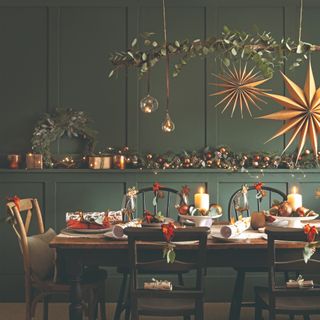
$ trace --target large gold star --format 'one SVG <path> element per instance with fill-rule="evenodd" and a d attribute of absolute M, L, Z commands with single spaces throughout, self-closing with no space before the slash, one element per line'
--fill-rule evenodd
<path fill-rule="evenodd" d="M 268 142 L 286 133 L 291 130 L 293 131 L 288 143 L 283 152 L 284 153 L 299 134 L 299 139 L 297 161 L 305 145 L 307 136 L 309 137 L 314 154 L 317 155 L 318 149 L 318 143 L 317 134 L 320 130 L 320 88 L 316 89 L 311 63 L 309 62 L 304 88 L 302 89 L 286 76 L 282 73 L 286 86 L 291 98 L 284 96 L 273 94 L 265 94 L 286 108 L 284 110 L 260 117 L 259 118 L 275 120 L 286 121 L 284 125 L 278 130 L 274 136 L 267 141 Z"/>
<path fill-rule="evenodd" d="M 232 107 L 231 118 L 233 115 L 237 105 L 239 105 L 241 114 L 241 118 L 243 118 L 243 111 L 244 105 L 252 118 L 252 114 L 250 108 L 250 104 L 254 104 L 253 105 L 260 110 L 262 109 L 257 105 L 256 101 L 267 103 L 257 96 L 262 96 L 266 89 L 257 88 L 258 85 L 262 84 L 269 79 L 263 79 L 259 76 L 259 72 L 254 73 L 254 67 L 248 73 L 246 64 L 243 69 L 240 66 L 238 71 L 233 65 L 233 71 L 229 68 L 225 71 L 223 75 L 214 75 L 219 79 L 223 81 L 222 83 L 210 83 L 208 84 L 224 88 L 224 90 L 214 93 L 213 93 L 208 96 L 226 95 L 223 99 L 214 106 L 216 107 L 225 102 L 226 103 L 222 111 L 222 114 L 229 106 L 233 105 Z"/>

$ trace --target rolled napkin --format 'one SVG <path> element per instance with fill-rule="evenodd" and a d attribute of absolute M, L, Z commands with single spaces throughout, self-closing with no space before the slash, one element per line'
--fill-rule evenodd
<path fill-rule="evenodd" d="M 153 282 L 144 282 L 144 289 L 157 290 L 165 290 L 172 291 L 172 283 L 166 280 L 157 280 L 153 278 L 152 281 Z"/>
<path fill-rule="evenodd" d="M 141 227 L 141 222 L 139 221 L 130 221 L 130 222 L 118 224 L 114 225 L 112 229 L 112 234 L 114 238 L 122 238 L 124 235 L 124 229 L 128 227 Z"/>
<path fill-rule="evenodd" d="M 66 219 L 67 227 L 71 229 L 103 229 L 108 228 L 110 227 L 110 223 L 108 215 L 108 212 L 69 212 L 67 213 L 66 214 Z"/>
<path fill-rule="evenodd" d="M 221 227 L 220 232 L 221 236 L 225 238 L 229 238 L 238 235 L 244 231 L 250 228 L 250 221 L 251 221 L 250 217 L 246 217 L 248 218 L 243 218 L 240 220 L 231 225 L 226 225 Z"/>

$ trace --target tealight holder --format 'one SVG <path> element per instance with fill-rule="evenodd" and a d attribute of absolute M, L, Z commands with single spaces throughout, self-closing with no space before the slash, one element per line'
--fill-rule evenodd
<path fill-rule="evenodd" d="M 110 156 L 90 156 L 89 159 L 89 168 L 92 169 L 110 169 L 112 166 L 112 157 Z"/>
<path fill-rule="evenodd" d="M 118 169 L 123 170 L 126 168 L 126 157 L 123 155 L 114 155 L 113 158 L 113 164 L 114 168 Z"/>
<path fill-rule="evenodd" d="M 19 169 L 21 162 L 21 156 L 18 154 L 12 154 L 8 155 L 8 165 L 10 169 Z"/>
<path fill-rule="evenodd" d="M 26 156 L 26 169 L 43 169 L 43 158 L 42 154 L 38 154 L 28 153 Z"/>

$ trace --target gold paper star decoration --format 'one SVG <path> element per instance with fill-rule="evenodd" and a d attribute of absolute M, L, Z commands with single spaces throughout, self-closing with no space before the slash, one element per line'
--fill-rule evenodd
<path fill-rule="evenodd" d="M 265 94 L 286 108 L 285 109 L 259 118 L 283 121 L 286 123 L 276 132 L 277 133 L 266 142 L 268 142 L 292 130 L 292 134 L 285 148 L 282 153 L 286 151 L 296 138 L 299 137 L 298 150 L 296 164 L 305 145 L 307 137 L 309 137 L 314 154 L 317 155 L 318 149 L 318 143 L 317 134 L 320 130 L 320 88 L 316 89 L 311 63 L 309 61 L 304 89 L 302 89 L 285 75 L 282 73 L 286 86 L 291 98 L 284 96 L 273 94 Z"/>
<path fill-rule="evenodd" d="M 225 103 L 222 113 L 230 106 L 232 106 L 231 118 L 232 117 L 237 106 L 240 108 L 241 118 L 243 118 L 243 112 L 244 106 L 252 118 L 252 113 L 250 107 L 251 104 L 260 110 L 262 109 L 257 105 L 257 101 L 265 103 L 259 96 L 263 95 L 266 89 L 257 88 L 257 86 L 262 84 L 270 79 L 264 79 L 258 74 L 261 72 L 255 72 L 253 67 L 248 73 L 246 64 L 242 70 L 241 65 L 238 70 L 233 65 L 233 71 L 229 68 L 225 71 L 223 75 L 215 75 L 218 79 L 222 80 L 222 83 L 210 83 L 208 84 L 224 88 L 224 90 L 213 93 L 208 96 L 212 96 L 225 95 L 223 99 L 214 106 L 216 107 L 224 103 Z"/>

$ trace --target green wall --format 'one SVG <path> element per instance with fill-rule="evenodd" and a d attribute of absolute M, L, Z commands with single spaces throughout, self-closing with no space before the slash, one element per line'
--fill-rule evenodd
<path fill-rule="evenodd" d="M 112 50 L 124 50 L 135 36 L 142 31 L 155 31 L 162 40 L 160 0 L 46 0 L 0 0 L 0 37 L 1 41 L 0 60 L 0 108 L 0 158 L 3 168 L 7 153 L 25 153 L 31 149 L 30 140 L 35 123 L 42 113 L 53 110 L 57 106 L 71 107 L 87 111 L 91 116 L 99 133 L 99 149 L 126 145 L 141 152 L 161 152 L 169 150 L 197 149 L 209 145 L 226 144 L 238 151 L 266 150 L 280 152 L 286 140 L 280 139 L 266 145 L 262 144 L 281 125 L 277 123 L 247 118 L 240 120 L 238 114 L 231 120 L 229 114 L 222 115 L 213 106 L 217 100 L 207 96 L 213 88 L 206 83 L 214 81 L 211 72 L 218 72 L 213 59 L 192 61 L 179 77 L 171 81 L 172 103 L 172 116 L 176 124 L 176 130 L 170 137 L 162 133 L 160 127 L 164 114 L 165 89 L 164 84 L 164 64 L 160 63 L 152 73 L 152 92 L 160 101 L 160 110 L 148 116 L 138 112 L 138 101 L 145 93 L 145 81 L 138 82 L 135 71 L 121 72 L 118 79 L 107 79 L 110 67 L 107 57 Z M 158 180 L 163 184 L 178 188 L 183 184 L 190 184 L 193 192 L 201 184 L 206 185 L 213 200 L 221 203 L 225 210 L 229 195 L 243 183 L 250 183 L 261 180 L 286 192 L 291 184 L 300 184 L 306 205 L 317 210 L 320 202 L 313 196 L 320 177 L 318 170 L 308 170 L 301 172 L 292 172 L 288 170 L 242 173 L 230 173 L 214 170 L 184 170 L 155 173 L 148 171 L 127 170 L 126 172 L 78 170 L 11 171 L 0 169 L 0 200 L 3 205 L 7 196 L 16 194 L 22 197 L 38 197 L 42 206 L 46 225 L 60 230 L 64 225 L 64 212 L 74 210 L 103 210 L 107 208 L 119 209 L 123 193 L 128 186 L 136 185 L 140 187 Z M 288 0 L 229 0 L 168 0 L 168 18 L 169 38 L 201 38 L 219 33 L 224 25 L 249 31 L 255 23 L 262 30 L 269 30 L 278 38 L 289 36 L 296 38 L 298 21 L 298 1 Z M 8 226 L 0 225 L 0 251 L 2 259 L 0 265 L 0 301 L 22 300 L 22 267 L 17 242 Z M 207 300 L 229 300 L 234 277 L 232 270 L 208 270 Z M 314 0 L 307 0 L 305 6 L 303 40 L 310 42 L 318 42 L 318 17 L 320 13 L 320 5 Z M 278 73 L 266 86 L 278 93 L 284 93 L 284 88 L 280 77 Z M 287 74 L 300 83 L 304 83 L 305 68 Z M 315 54 L 313 60 L 316 81 L 320 84 L 319 75 L 320 57 Z M 270 101 L 262 110 L 254 114 L 261 115 L 280 108 Z M 108 287 L 115 289 L 118 285 L 119 278 L 112 269 Z M 251 283 L 255 281 L 264 281 L 264 277 L 256 275 L 250 278 Z M 4 215 L 4 204 L 0 213 Z"/>

